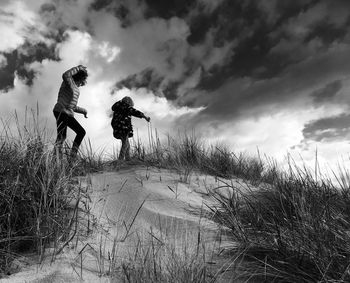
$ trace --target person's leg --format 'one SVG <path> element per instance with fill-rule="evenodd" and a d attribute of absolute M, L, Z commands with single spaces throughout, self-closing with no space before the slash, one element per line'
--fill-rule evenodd
<path fill-rule="evenodd" d="M 130 138 L 126 137 L 126 141 L 125 144 L 126 142 L 125 148 L 126 146 L 125 153 L 125 160 L 130 160 L 130 146 L 129 139 Z"/>
<path fill-rule="evenodd" d="M 122 144 L 121 147 L 118 159 L 121 160 L 123 160 L 125 158 L 126 150 L 127 152 L 128 142 L 128 138 L 127 136 L 123 136 L 121 139 Z"/>
<path fill-rule="evenodd" d="M 73 130 L 76 134 L 76 136 L 73 142 L 73 145 L 71 151 L 71 157 L 74 158 L 76 157 L 79 147 L 83 139 L 86 134 L 86 132 L 85 130 L 74 117 L 70 117 L 69 115 L 67 126 Z"/>
<path fill-rule="evenodd" d="M 65 113 L 54 112 L 54 115 L 56 119 L 57 131 L 57 136 L 55 144 L 55 152 L 61 159 L 62 155 L 62 150 L 63 144 L 66 138 L 67 132 L 67 125 L 68 115 L 64 114 Z"/>

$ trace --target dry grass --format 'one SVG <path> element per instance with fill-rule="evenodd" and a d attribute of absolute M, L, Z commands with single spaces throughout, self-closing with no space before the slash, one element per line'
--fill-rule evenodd
<path fill-rule="evenodd" d="M 155 235 L 151 230 L 148 237 L 142 236 L 137 238 L 133 252 L 129 253 L 129 257 L 122 259 L 119 265 L 115 265 L 110 275 L 117 282 L 153 282 L 166 283 L 175 282 L 179 283 L 188 282 L 216 282 L 218 275 L 216 271 L 210 266 L 213 251 L 208 249 L 207 244 L 202 241 L 200 229 L 197 233 L 192 231 L 174 232 L 178 235 L 167 236 L 163 233 Z"/>
<path fill-rule="evenodd" d="M 215 275 L 213 275 L 204 258 L 194 253 L 189 253 L 185 251 L 176 252 L 176 248 L 172 246 L 165 246 L 154 242 L 139 249 L 137 254 L 123 261 L 119 270 L 118 277 L 124 282 L 149 282 L 170 283 L 175 282 L 179 283 L 188 282 L 215 282 Z"/>
<path fill-rule="evenodd" d="M 17 127 L 16 135 L 10 130 L 8 122 L 2 121 L 3 128 L 0 143 L 0 254 L 0 274 L 8 274 L 12 273 L 11 264 L 17 253 L 34 252 L 42 257 L 47 246 L 52 244 L 58 249 L 61 244 L 69 238 L 73 226 L 74 208 L 69 205 L 74 201 L 79 202 L 80 187 L 75 184 L 72 175 L 75 166 L 57 159 L 49 148 L 45 129 L 38 127 L 37 116 L 33 114 L 30 119 L 26 117 L 26 121 L 23 127 L 20 126 L 19 119 L 15 116 Z"/>
<path fill-rule="evenodd" d="M 226 178 L 243 178 L 252 182 L 256 182 L 267 181 L 274 178 L 272 170 L 277 169 L 270 166 L 265 166 L 260 157 L 253 157 L 242 154 L 238 154 L 233 152 L 226 146 L 222 144 L 212 145 L 208 145 L 193 133 L 180 133 L 176 136 L 167 136 L 166 142 L 161 142 L 156 131 L 155 134 L 149 134 L 150 138 L 149 147 L 145 147 L 139 139 L 133 142 L 133 157 L 143 161 L 147 164 L 151 165 L 175 170 L 186 179 L 194 170 L 211 175 Z"/>
<path fill-rule="evenodd" d="M 350 183 L 349 172 L 344 168 L 339 168 L 339 174 L 334 174 L 339 183 L 335 184 L 328 177 L 321 174 L 318 164 L 314 172 L 305 167 L 299 168 L 290 159 L 289 170 L 281 171 L 274 160 L 269 158 L 253 157 L 233 153 L 224 146 L 207 146 L 194 135 L 185 134 L 178 137 L 169 137 L 166 143 L 160 143 L 158 138 L 153 143 L 149 154 L 145 154 L 146 150 L 137 142 L 137 153 L 143 152 L 143 160 L 162 167 L 176 169 L 184 179 L 194 170 L 225 178 L 243 178 L 250 189 L 243 191 L 241 186 L 236 186 L 227 181 L 226 188 L 232 193 L 228 194 L 219 189 L 208 192 L 218 205 L 212 208 L 212 213 L 208 216 L 212 218 L 229 233 L 232 240 L 232 248 L 226 251 L 225 256 L 231 260 L 230 268 L 234 275 L 232 280 L 263 282 L 350 282 L 350 276 Z"/>
<path fill-rule="evenodd" d="M 222 227 L 228 231 L 232 239 L 232 247 L 224 255 L 232 260 L 231 267 L 235 274 L 234 280 L 269 282 L 350 282 L 350 235 L 349 231 L 350 223 L 350 175 L 346 169 L 341 169 L 337 177 L 339 183 L 335 185 L 327 178 L 291 164 L 288 172 L 281 172 L 274 160 L 234 153 L 222 145 L 208 146 L 194 135 L 186 133 L 177 137 L 168 137 L 166 142 L 161 143 L 157 135 L 150 134 L 150 146 L 146 148 L 140 141 L 134 141 L 132 156 L 144 164 L 173 169 L 186 181 L 194 170 L 225 178 L 243 178 L 252 189 L 244 191 L 228 182 L 229 195 L 216 190 L 208 192 L 217 203 L 210 216 Z M 46 245 L 53 244 L 58 252 L 74 235 L 74 216 L 70 204 L 73 200 L 79 203 L 80 189 L 74 182 L 74 176 L 107 169 L 112 170 L 118 167 L 118 162 L 103 159 L 103 151 L 95 154 L 89 142 L 79 162 L 74 164 L 56 158 L 49 149 L 52 142 L 48 139 L 46 131 L 38 126 L 37 117 L 33 114 L 33 124 L 26 121 L 22 127 L 16 117 L 17 133 L 12 135 L 8 122 L 2 120 L 0 146 L 0 275 L 11 272 L 11 262 L 17 253 L 30 250 L 43 256 Z M 138 251 L 137 256 L 125 261 L 116 269 L 126 282 L 211 282 L 205 260 L 197 256 L 189 255 L 181 257 L 170 248 L 154 243 Z M 255 186 L 266 184 L 260 189 L 255 191 Z"/>
<path fill-rule="evenodd" d="M 312 172 L 305 168 L 301 169 L 290 165 L 290 172 L 278 175 L 272 184 L 261 189 L 242 192 L 240 188 L 235 187 L 228 183 L 227 187 L 232 190 L 229 195 L 216 192 L 210 194 L 216 201 L 218 207 L 212 208 L 212 216 L 221 225 L 229 229 L 233 242 L 239 242 L 228 251 L 227 256 L 237 260 L 237 254 L 242 261 L 240 265 L 235 265 L 237 276 L 244 279 L 248 278 L 268 282 L 349 282 L 350 278 L 349 268 L 350 256 L 350 208 L 349 187 L 334 186 L 331 181 L 325 178 L 317 179 Z"/>

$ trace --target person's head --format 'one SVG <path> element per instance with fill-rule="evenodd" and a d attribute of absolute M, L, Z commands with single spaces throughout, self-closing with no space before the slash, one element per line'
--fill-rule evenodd
<path fill-rule="evenodd" d="M 122 103 L 123 102 L 127 104 L 131 107 L 135 106 L 134 105 L 134 103 L 132 99 L 130 98 L 132 97 L 126 96 L 122 99 Z"/>
<path fill-rule="evenodd" d="M 87 82 L 87 80 L 88 74 L 86 70 L 79 70 L 76 74 L 72 76 L 74 80 L 78 87 L 79 86 L 84 86 Z"/>

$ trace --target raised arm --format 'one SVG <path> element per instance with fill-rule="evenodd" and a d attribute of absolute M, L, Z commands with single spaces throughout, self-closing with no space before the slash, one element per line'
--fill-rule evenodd
<path fill-rule="evenodd" d="M 73 111 L 77 113 L 84 114 L 85 118 L 87 118 L 87 110 L 84 108 L 78 106 L 77 104 L 79 96 L 79 92 L 75 83 L 73 77 L 76 74 L 80 71 L 86 71 L 86 67 L 80 65 L 70 69 L 63 73 L 62 77 L 65 82 L 71 89 L 73 93 L 72 99 L 71 100 L 68 106 L 68 108 L 72 109 Z"/>
<path fill-rule="evenodd" d="M 63 73 L 62 77 L 63 81 L 65 81 L 73 90 L 73 88 L 75 84 L 73 78 L 73 76 L 79 72 L 80 71 L 86 71 L 86 67 L 82 66 L 84 65 L 79 65 L 77 66 L 72 68 Z"/>

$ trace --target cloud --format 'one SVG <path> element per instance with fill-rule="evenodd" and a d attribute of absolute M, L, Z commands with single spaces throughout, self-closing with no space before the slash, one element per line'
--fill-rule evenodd
<path fill-rule="evenodd" d="M 0 54 L 0 68 L 2 68 L 6 66 L 7 64 L 7 58 L 2 54 Z"/>
<path fill-rule="evenodd" d="M 314 56 L 308 60 L 292 65 L 277 77 L 269 79 L 257 80 L 248 77 L 244 78 L 233 78 L 221 85 L 221 87 L 213 91 L 200 90 L 186 98 L 182 100 L 184 104 L 189 103 L 195 106 L 205 106 L 206 108 L 201 112 L 193 123 L 194 124 L 215 120 L 222 121 L 236 119 L 239 117 L 244 117 L 264 115 L 264 113 L 279 112 L 294 109 L 302 109 L 315 107 L 313 99 L 320 99 L 320 96 L 326 96 L 326 92 L 330 96 L 329 91 L 340 91 L 339 82 L 334 82 L 343 78 L 343 84 L 348 86 L 350 69 L 344 62 L 348 60 L 350 53 L 349 47 L 345 45 L 336 45 L 324 53 Z M 339 94 L 338 107 L 347 107 L 350 101 L 344 90 L 344 94 Z M 330 84 L 323 92 L 319 92 L 324 86 L 325 81 Z M 309 96 L 313 91 L 313 97 Z"/>
<path fill-rule="evenodd" d="M 40 43 L 32 44 L 26 41 L 23 45 L 20 46 L 16 49 L 10 52 L 0 54 L 2 59 L 2 63 L 0 66 L 0 92 L 5 92 L 14 87 L 15 74 L 17 74 L 19 78 L 29 85 L 32 85 L 36 72 L 30 68 L 30 64 L 36 61 L 41 62 L 45 59 L 58 60 L 55 50 L 55 46 L 48 46 L 44 43 Z"/>
<path fill-rule="evenodd" d="M 20 1 L 10 1 L 6 4 L 3 4 L 0 10 L 0 31 L 2 35 L 7 40 L 3 40 L 0 44 L 0 52 L 9 52 L 24 44 L 26 41 L 32 44 L 38 43 L 40 42 L 49 45 L 53 43 L 51 38 L 47 37 L 48 27 L 43 23 L 41 18 L 38 14 L 38 11 L 44 0 L 35 1 L 31 0 L 26 2 Z"/>
<path fill-rule="evenodd" d="M 198 129 L 209 140 L 219 138 L 236 144 L 237 148 L 251 150 L 258 146 L 270 153 L 277 152 L 280 157 L 283 149 L 298 148 L 306 144 L 312 146 L 320 141 L 329 144 L 345 140 L 347 136 L 344 123 L 343 128 L 329 125 L 323 119 L 334 120 L 335 124 L 348 119 L 340 116 L 350 109 L 350 81 L 349 77 L 350 39 L 349 21 L 350 13 L 348 1 L 338 0 L 303 0 L 287 1 L 267 0 L 255 1 L 221 0 L 216 1 L 202 0 L 158 1 L 142 0 L 77 0 L 71 1 L 51 0 L 7 1 L 1 0 L 0 30 L 8 40 L 0 42 L 0 112 L 7 114 L 11 109 L 23 109 L 26 105 L 35 106 L 37 100 L 44 109 L 41 114 L 48 119 L 50 127 L 54 130 L 55 126 L 51 111 L 56 101 L 62 73 L 74 65 L 85 64 L 89 71 L 88 85 L 81 89 L 79 104 L 89 110 L 89 120 L 76 116 L 86 129 L 91 140 L 99 145 L 116 144 L 111 135 L 110 120 L 110 106 L 125 95 L 133 97 L 137 106 L 150 115 L 154 126 L 165 133 L 181 127 Z M 140 134 L 147 138 L 147 128 L 144 121 L 135 119 L 134 123 Z M 325 154 L 330 156 L 331 146 Z"/>
<path fill-rule="evenodd" d="M 120 52 L 117 63 L 119 68 L 115 68 L 116 79 L 116 94 L 125 87 L 133 91 L 149 91 L 157 96 L 166 98 L 177 107 L 192 107 L 202 109 L 190 117 L 182 114 L 178 124 L 201 128 L 206 126 L 215 128 L 215 124 L 239 121 L 253 117 L 257 119 L 269 113 L 281 113 L 316 107 L 315 102 L 332 97 L 331 92 L 338 93 L 337 98 L 342 97 L 344 105 L 348 103 L 347 99 L 339 95 L 340 90 L 335 82 L 345 77 L 349 70 L 343 62 L 349 55 L 349 49 L 341 43 L 345 35 L 346 13 L 342 13 L 340 19 L 335 18 L 335 11 L 342 6 L 340 2 L 333 4 L 328 1 L 296 1 L 292 3 L 282 3 L 278 1 L 265 1 L 257 4 L 223 0 L 210 7 L 202 3 L 178 6 L 170 4 L 168 12 L 163 8 L 162 3 L 144 1 L 128 4 L 124 1 L 94 1 L 101 6 L 95 7 L 96 21 L 93 16 L 90 21 L 95 37 L 101 40 L 109 39 L 110 46 L 118 46 Z M 310 117 L 306 117 L 299 125 L 299 134 Z M 124 17 L 117 13 L 121 4 L 126 10 Z M 340 31 L 331 38 L 326 34 L 336 29 Z M 97 21 L 105 11 L 104 19 Z M 216 135 L 217 131 L 213 130 L 212 134 Z M 318 119 L 316 113 L 313 118 Z"/>
<path fill-rule="evenodd" d="M 144 46 L 149 58 L 158 58 L 146 64 L 137 68 L 137 72 L 129 74 L 121 80 L 119 84 L 125 83 L 125 79 L 130 82 L 131 77 L 139 78 L 146 74 L 145 69 L 152 69 L 156 76 L 162 78 L 163 84 L 159 83 L 157 79 L 150 89 L 154 90 L 154 85 L 158 84 L 163 92 L 168 93 L 167 97 L 174 101 L 176 96 L 181 97 L 188 94 L 191 89 L 182 89 L 183 82 L 189 76 L 195 77 L 201 69 L 201 74 L 196 83 L 192 83 L 192 89 L 214 90 L 220 87 L 230 78 L 245 75 L 253 77 L 271 77 L 288 66 L 292 61 L 283 59 L 285 54 L 290 51 L 276 46 L 276 38 L 271 38 L 270 34 L 275 27 L 276 22 L 266 20 L 262 11 L 270 15 L 276 14 L 275 18 L 284 23 L 293 18 L 310 5 L 310 1 L 299 1 L 295 4 L 285 6 L 274 3 L 263 3 L 259 5 L 245 4 L 238 1 L 226 1 L 222 0 L 209 8 L 207 1 L 199 1 L 197 5 L 184 1 L 180 3 L 167 3 L 166 8 L 164 3 L 146 1 L 139 5 L 143 14 L 143 18 L 138 11 L 138 17 L 133 17 L 134 11 L 130 6 L 126 7 L 127 17 L 131 19 L 125 29 L 132 36 L 137 29 L 143 36 L 149 33 L 139 28 L 139 23 L 146 28 L 156 19 L 160 28 L 159 18 L 164 19 L 172 26 L 182 22 L 185 28 L 182 33 L 170 39 L 160 37 L 156 38 L 152 35 L 147 41 L 158 43 Z M 105 10 L 114 12 L 122 6 L 126 5 L 125 1 L 95 1 L 92 6 L 98 11 Z M 318 47 L 316 40 L 308 44 L 310 50 L 306 53 L 300 50 L 303 55 L 295 56 L 303 59 L 314 52 Z M 281 52 L 269 52 L 274 47 Z M 289 30 L 293 25 L 293 21 L 289 21 Z M 186 41 L 180 40 L 181 36 L 186 36 Z M 126 58 L 131 57 L 124 53 L 121 57 Z M 162 35 L 163 31 L 158 29 L 157 34 Z M 139 62 L 146 63 L 145 56 Z M 94 23 L 96 35 L 99 31 Z M 286 12 L 292 7 L 293 12 Z M 132 58 L 128 65 L 133 65 Z M 287 43 L 285 48 L 293 45 Z M 124 29 L 118 32 L 123 35 Z M 283 33 L 275 33 L 278 39 L 278 35 Z M 121 40 L 125 42 L 126 36 Z M 126 43 L 130 46 L 135 44 Z M 123 46 L 120 51 L 123 53 Z M 134 52 L 131 48 L 130 53 Z"/>
<path fill-rule="evenodd" d="M 35 74 L 35 71 L 30 69 L 29 65 L 36 61 L 40 62 L 47 58 L 54 60 L 58 60 L 55 51 L 55 41 L 51 38 L 47 36 L 48 30 L 46 26 L 42 24 L 40 18 L 36 12 L 39 8 L 42 1 L 38 1 L 29 7 L 25 3 L 18 1 L 12 1 L 4 4 L 0 12 L 0 32 L 5 40 L 1 41 L 0 46 L 0 54 L 1 58 L 0 71 L 0 92 L 5 92 L 14 87 L 14 80 L 17 73 L 18 78 L 24 80 L 28 85 L 32 85 Z"/>
<path fill-rule="evenodd" d="M 175 17 L 181 18 L 187 15 L 193 8 L 195 4 L 195 2 L 190 0 L 171 0 L 166 2 L 159 0 L 145 0 L 145 1 L 147 8 L 145 12 L 147 18 L 148 17 L 161 17 L 165 19 L 169 19 Z"/>
<path fill-rule="evenodd" d="M 90 0 L 61 1 L 54 0 L 46 1 L 40 6 L 40 10 L 38 12 L 41 18 L 45 25 L 50 31 L 52 35 L 58 36 L 68 29 L 75 29 L 83 31 L 87 31 L 89 24 L 88 15 L 89 5 L 94 1 Z"/>
<path fill-rule="evenodd" d="M 307 141 L 318 141 L 327 142 L 345 140 L 349 140 L 350 136 L 350 115 L 344 113 L 339 115 L 330 117 L 322 118 L 308 123 L 304 126 L 303 133 L 304 139 Z"/>
<path fill-rule="evenodd" d="M 208 71 L 214 68 L 220 68 L 230 56 L 235 42 L 225 42 L 218 46 L 215 38 L 215 31 L 211 30 L 206 33 L 202 43 L 193 45 L 188 40 L 188 36 L 190 32 L 188 25 L 191 25 L 191 21 L 185 17 L 181 19 L 174 17 L 166 21 L 152 18 L 147 18 L 143 19 L 141 32 L 139 26 L 140 21 L 125 29 L 127 36 L 124 35 L 124 30 L 120 31 L 125 43 L 130 40 L 129 46 L 137 46 L 140 44 L 134 40 L 141 36 L 134 35 L 137 31 L 142 34 L 143 50 L 136 49 L 139 54 L 135 53 L 132 47 L 125 51 L 121 45 L 121 58 L 133 57 L 127 62 L 128 66 L 132 66 L 135 56 L 138 60 L 138 72 L 129 75 L 117 82 L 117 88 L 121 86 L 138 88 L 139 87 L 144 87 L 155 92 L 156 95 L 165 95 L 168 99 L 173 101 L 186 94 L 197 86 L 201 78 L 202 71 Z M 158 27 L 155 36 L 155 22 Z M 138 56 L 143 54 L 147 52 L 147 56 Z M 144 44 L 144 42 L 150 42 L 150 44 Z M 130 56 L 126 52 L 130 51 Z M 142 67 L 140 63 L 145 63 Z M 136 82 L 131 83 L 132 79 Z M 153 60 L 147 60 L 150 59 L 157 58 Z"/>
<path fill-rule="evenodd" d="M 281 25 L 270 33 L 271 40 L 276 43 L 269 51 L 270 55 L 281 55 L 288 64 L 302 61 L 314 55 L 325 51 L 332 46 L 333 43 L 341 41 L 346 35 L 348 31 L 347 24 L 350 15 L 349 6 L 345 1 L 318 1 L 314 4 L 310 4 L 305 10 L 301 10 L 298 14 L 281 23 Z"/>
<path fill-rule="evenodd" d="M 343 1 L 325 1 L 315 4 L 311 1 L 297 1 L 287 4 L 274 1 L 267 2 L 263 1 L 257 4 L 223 0 L 216 2 L 210 8 L 207 1 L 189 2 L 184 1 L 177 3 L 173 2 L 165 4 L 158 1 L 141 1 L 137 19 L 135 22 L 129 21 L 130 32 L 133 25 L 142 22 L 147 25 L 154 18 L 171 21 L 175 18 L 181 19 L 188 27 L 188 33 L 185 41 L 173 39 L 169 41 L 156 39 L 160 47 L 154 52 L 168 64 L 161 66 L 157 60 L 140 69 L 132 75 L 140 76 L 145 68 L 152 68 L 166 77 L 171 75 L 170 69 L 176 70 L 176 76 L 169 79 L 172 90 L 169 99 L 174 100 L 174 94 L 182 97 L 181 85 L 185 76 L 192 75 L 201 68 L 202 72 L 197 84 L 194 88 L 212 91 L 221 87 L 229 78 L 246 76 L 258 79 L 272 78 L 293 64 L 301 62 L 315 54 L 327 51 L 331 44 L 345 36 L 347 13 L 342 11 L 340 18 L 336 17 L 337 11 L 341 12 L 344 5 Z M 126 5 L 124 1 L 115 2 L 107 1 L 94 1 L 100 4 L 99 9 L 113 6 L 115 10 L 118 5 Z M 128 8 L 128 18 L 132 18 L 134 10 Z M 155 51 L 154 47 L 150 46 L 149 50 Z M 327 35 L 333 34 L 332 39 Z M 332 12 L 327 15 L 328 10 Z"/>
<path fill-rule="evenodd" d="M 0 94 L 0 111 L 3 115 L 10 114 L 14 109 L 23 110 L 26 106 L 35 108 L 37 101 L 42 109 L 43 116 L 51 116 L 52 109 L 57 99 L 57 95 L 60 84 L 62 80 L 62 72 L 84 60 L 86 55 L 89 50 L 89 39 L 86 34 L 79 32 L 68 32 L 67 37 L 68 39 L 63 43 L 57 45 L 54 53 L 61 58 L 59 62 L 56 59 L 41 53 L 46 50 L 43 45 L 43 51 L 38 45 L 25 48 L 26 53 L 21 53 L 16 50 L 9 55 L 5 54 L 10 59 L 6 67 L 0 71 L 11 76 L 12 87 L 7 89 L 7 92 Z M 33 74 L 30 84 L 23 76 L 22 69 L 26 76 Z M 85 48 L 82 47 L 85 39 Z"/>
<path fill-rule="evenodd" d="M 164 79 L 164 77 L 160 76 L 155 70 L 151 68 L 147 68 L 139 73 L 131 75 L 124 79 L 117 82 L 115 91 L 117 91 L 125 87 L 129 89 L 129 90 L 134 89 L 145 88 L 152 91 L 155 95 L 159 93 L 160 86 L 162 82 Z"/>
<path fill-rule="evenodd" d="M 98 47 L 99 51 L 102 57 L 106 58 L 106 60 L 109 64 L 110 63 L 115 60 L 118 55 L 120 52 L 120 48 L 113 46 L 109 46 L 111 45 L 107 42 L 105 41 L 98 45 Z"/>
<path fill-rule="evenodd" d="M 80 64 L 83 64 L 89 60 L 88 56 L 90 48 L 91 48 L 92 40 L 91 36 L 88 33 L 79 31 L 72 31 L 68 30 L 65 34 L 68 38 L 63 42 L 58 44 L 57 49 L 58 47 L 58 53 L 60 58 L 65 58 L 72 66 Z"/>
<path fill-rule="evenodd" d="M 340 80 L 336 80 L 332 82 L 327 84 L 327 85 L 320 89 L 318 89 L 312 92 L 311 95 L 314 99 L 314 102 L 319 103 L 331 101 L 333 101 L 334 98 L 341 89 L 342 87 L 342 81 Z"/>

